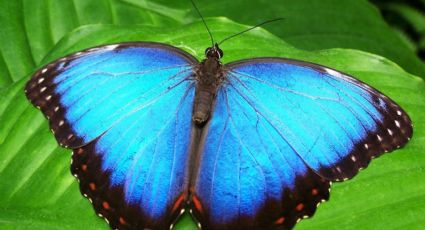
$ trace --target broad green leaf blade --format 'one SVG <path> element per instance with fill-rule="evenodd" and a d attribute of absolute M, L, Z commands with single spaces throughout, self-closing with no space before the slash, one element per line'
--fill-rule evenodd
<path fill-rule="evenodd" d="M 1 10 L 0 15 L 0 88 L 5 87 L 9 84 L 30 74 L 36 65 L 40 65 L 40 61 L 65 34 L 82 25 L 95 24 L 121 24 L 174 25 L 178 23 L 166 13 L 158 14 L 155 5 L 148 5 L 153 8 L 144 8 L 136 7 L 132 4 L 118 0 L 70 0 L 52 1 L 42 0 L 38 1 L 30 0 L 15 0 L 13 1 L 1 1 L 0 6 Z M 173 13 L 178 12 L 174 9 Z"/>
<path fill-rule="evenodd" d="M 408 228 L 420 228 L 424 220 L 425 184 L 421 182 L 424 177 L 425 159 L 423 144 L 425 140 L 425 111 L 425 85 L 422 79 L 412 76 L 393 63 L 382 57 L 354 50 L 334 49 L 312 52 L 298 50 L 262 29 L 256 29 L 251 33 L 247 34 L 239 39 L 223 44 L 222 48 L 225 53 L 224 63 L 245 58 L 265 56 L 280 56 L 315 62 L 349 73 L 370 84 L 397 101 L 410 115 L 415 126 L 413 140 L 404 148 L 373 161 L 370 167 L 349 182 L 333 184 L 330 201 L 321 205 L 313 218 L 299 222 L 297 229 L 369 229 L 380 228 L 384 223 L 387 229 Z M 108 229 L 106 223 L 96 216 L 89 202 L 80 195 L 77 182 L 69 173 L 70 151 L 58 147 L 41 112 L 31 106 L 25 98 L 23 91 L 24 79 L 12 85 L 0 95 L 0 195 L 0 229 Z M 86 26 L 76 30 L 61 41 L 42 62 L 47 62 L 76 51 L 93 46 L 124 41 L 156 41 L 171 44 L 186 50 L 201 59 L 208 42 L 200 38 L 207 37 L 203 24 L 198 22 L 178 29 L 168 29 L 140 26 L 114 26 L 108 25 Z M 222 18 L 206 20 L 218 37 L 247 28 Z M 196 229 L 196 225 L 186 214 L 174 229 Z"/>
<path fill-rule="evenodd" d="M 392 30 L 383 19 L 376 7 L 367 1 L 361 0 L 324 0 L 318 1 L 302 0 L 292 1 L 294 0 L 250 1 L 238 0 L 228 1 L 224 0 L 204 1 L 198 0 L 197 4 L 204 17 L 217 16 L 223 16 L 241 24 L 254 25 L 275 18 L 285 18 L 280 22 L 271 23 L 264 27 L 285 41 L 300 49 L 311 50 L 317 50 L 331 48 L 352 48 L 370 52 L 386 57 L 400 65 L 408 71 L 421 77 L 425 77 L 425 65 Z M 171 4 L 177 7 L 190 7 L 179 1 L 173 1 L 159 0 L 165 4 Z M 220 40 L 239 31 L 234 31 L 223 36 L 214 35 L 215 39 Z M 198 15 L 193 9 L 190 15 L 192 20 L 200 20 Z M 123 0 L 130 2 L 138 2 L 138 0 Z M 208 26 L 213 29 L 211 25 Z"/>
<path fill-rule="evenodd" d="M 405 33 L 406 32 L 399 28 L 393 28 L 394 31 L 412 52 L 417 52 L 418 46 L 412 38 L 409 37 L 409 35 Z"/>
<path fill-rule="evenodd" d="M 24 33 L 25 29 L 23 22 L 22 3 L 18 1 L 1 1 L 0 4 L 1 9 L 0 18 L 0 59 L 1 57 L 0 66 L 0 88 L 4 87 L 29 73 L 34 67 L 34 61 L 32 57 L 27 35 Z"/>
<path fill-rule="evenodd" d="M 40 65 L 40 61 L 65 34 L 83 25 L 98 24 L 133 25 L 139 24 L 161 26 L 165 29 L 200 20 L 189 1 L 139 0 L 67 0 L 55 1 L 13 0 L 15 1 L 0 1 L 0 25 L 0 73 L 0 88 L 4 88 L 13 82 L 28 75 L 33 68 Z M 396 62 L 410 72 L 423 77 L 425 67 L 403 41 L 389 29 L 373 6 L 363 0 L 350 0 L 346 1 L 330 0 L 312 2 L 308 0 L 292 1 L 288 0 L 252 1 L 227 1 L 223 0 L 211 1 L 196 1 L 204 16 L 225 16 L 241 23 L 252 25 L 272 18 L 285 17 L 285 21 L 268 25 L 271 31 L 286 41 L 301 49 L 315 50 L 341 47 L 359 49 L 382 55 Z M 239 31 L 229 31 L 221 36 L 215 34 L 215 38 L 223 38 Z M 206 36 L 198 38 L 205 41 L 210 39 Z M 198 28 L 204 32 L 206 28 Z"/>

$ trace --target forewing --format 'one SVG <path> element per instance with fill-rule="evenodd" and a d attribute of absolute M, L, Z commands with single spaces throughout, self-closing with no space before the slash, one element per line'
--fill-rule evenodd
<path fill-rule="evenodd" d="M 49 120 L 50 127 L 58 142 L 64 147 L 75 148 L 86 144 L 93 140 L 115 124 L 139 108 L 151 104 L 169 88 L 186 80 L 192 73 L 192 67 L 197 61 L 192 56 L 181 50 L 164 44 L 138 42 L 140 43 L 122 43 L 94 48 L 73 54 L 47 65 L 34 74 L 32 78 L 27 84 L 25 89 L 28 99 L 43 112 Z"/>
<path fill-rule="evenodd" d="M 227 66 L 230 85 L 251 105 L 258 111 L 259 116 L 266 117 L 279 133 L 283 141 L 287 142 L 309 167 L 325 178 L 333 181 L 351 178 L 361 169 L 366 167 L 372 158 L 405 145 L 412 135 L 412 126 L 409 117 L 395 102 L 371 87 L 343 73 L 314 64 L 286 59 L 274 58 L 263 58 L 232 63 Z"/>

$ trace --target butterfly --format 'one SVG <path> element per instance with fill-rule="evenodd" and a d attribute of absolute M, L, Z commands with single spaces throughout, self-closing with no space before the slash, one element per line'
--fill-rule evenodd
<path fill-rule="evenodd" d="M 191 54 L 167 44 L 151 42 L 128 42 L 96 47 L 75 53 L 48 64 L 35 73 L 25 86 L 26 96 L 47 118 L 58 144 L 73 150 L 71 173 L 79 179 L 81 193 L 90 200 L 97 214 L 105 219 L 113 229 L 171 229 L 177 220 L 185 211 L 189 211 L 197 222 L 200 229 L 291 229 L 300 219 L 312 216 L 318 204 L 329 199 L 330 182 L 351 179 L 374 158 L 405 145 L 411 137 L 413 131 L 410 118 L 399 105 L 375 89 L 345 73 L 313 63 L 283 58 L 255 58 L 222 64 L 223 52 L 216 42 L 204 51 L 206 58 L 200 62 Z"/>

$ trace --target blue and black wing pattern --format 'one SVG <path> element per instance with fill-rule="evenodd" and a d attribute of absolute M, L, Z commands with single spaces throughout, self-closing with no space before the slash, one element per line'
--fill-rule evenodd
<path fill-rule="evenodd" d="M 297 155 L 288 143 L 282 141 L 279 133 L 266 117 L 262 117 L 257 109 L 251 105 L 233 88 L 229 86 L 221 89 L 217 97 L 217 103 L 209 131 L 207 135 L 205 148 L 200 160 L 199 172 L 194 190 L 192 211 L 195 217 L 201 224 L 201 229 L 287 229 L 293 227 L 298 220 L 308 216 L 312 216 L 316 209 L 317 204 L 328 199 L 330 182 L 318 175 L 308 167 L 301 157 Z"/>
<path fill-rule="evenodd" d="M 332 69 L 315 64 L 287 59 L 275 58 L 260 58 L 228 64 L 231 85 L 241 94 L 262 114 L 268 117 L 276 128 L 281 131 L 282 135 L 309 167 L 325 178 L 334 181 L 352 178 L 361 169 L 366 167 L 372 158 L 401 147 L 405 145 L 411 137 L 413 132 L 411 120 L 401 107 L 393 101 L 375 89 L 347 75 Z"/>
<path fill-rule="evenodd" d="M 139 105 L 153 99 L 144 95 L 153 96 L 165 87 L 170 87 L 186 79 L 185 76 L 192 74 L 191 69 L 197 62 L 194 57 L 179 49 L 164 44 L 149 42 L 135 42 L 133 43 L 123 43 L 93 48 L 67 56 L 45 66 L 35 73 L 25 87 L 25 91 L 28 98 L 36 107 L 40 108 L 49 121 L 51 129 L 60 145 L 65 147 L 74 148 L 86 144 L 97 137 Z"/>
<path fill-rule="evenodd" d="M 316 209 L 317 204 L 329 198 L 329 186 L 331 181 L 339 181 L 353 177 L 361 168 L 365 168 L 373 157 L 402 146 L 412 137 L 412 127 L 409 117 L 397 104 L 371 87 L 340 72 L 314 64 L 279 58 L 262 58 L 237 62 L 226 65 L 227 79 L 218 93 L 215 111 L 211 121 L 211 126 L 206 138 L 206 144 L 201 158 L 197 180 L 194 190 L 193 207 L 195 217 L 204 224 L 203 229 L 287 229 L 293 227 L 298 220 L 312 215 Z"/>
<path fill-rule="evenodd" d="M 412 135 L 412 125 L 409 117 L 395 102 L 369 86 L 343 73 L 315 64 L 280 58 L 262 58 L 239 61 L 224 66 L 224 83 L 218 87 L 215 109 L 210 120 L 205 126 L 192 123 L 193 104 L 199 76 L 195 76 L 205 63 L 199 64 L 194 57 L 174 47 L 158 43 L 138 42 L 97 47 L 76 53 L 49 64 L 36 72 L 25 88 L 28 99 L 43 112 L 49 121 L 51 129 L 60 145 L 73 149 L 71 171 L 80 180 L 80 190 L 92 203 L 97 213 L 106 219 L 112 228 L 125 229 L 170 229 L 179 215 L 189 206 L 202 229 L 290 229 L 299 220 L 313 215 L 319 203 L 328 199 L 330 183 L 351 178 L 368 165 L 372 158 L 405 145 Z M 201 73 L 210 78 L 211 68 L 203 68 L 210 73 Z"/>
<path fill-rule="evenodd" d="M 114 126 L 105 133 L 87 145 L 75 149 L 73 153 L 71 171 L 80 181 L 80 188 L 83 195 L 90 199 L 97 213 L 102 217 L 115 229 L 169 229 L 185 207 L 187 196 L 188 173 L 187 168 L 191 121 L 190 117 L 194 90 L 186 85 L 182 85 L 173 93 L 169 91 L 170 97 L 163 99 L 163 104 L 159 101 L 145 112 L 137 113 Z M 177 91 L 184 93 L 182 99 L 174 104 L 169 101 L 176 102 L 174 97 L 180 96 Z M 163 113 L 164 105 L 167 105 L 167 113 Z"/>
<path fill-rule="evenodd" d="M 188 147 L 190 139 L 191 116 L 194 93 L 193 67 L 197 62 L 195 58 L 181 50 L 164 44 L 139 42 L 103 46 L 76 53 L 49 64 L 36 73 L 26 86 L 26 93 L 29 100 L 43 112 L 49 120 L 51 128 L 58 142 L 63 146 L 73 149 L 71 172 L 79 179 L 81 192 L 92 202 L 97 213 L 105 218 L 113 228 L 169 228 L 181 212 L 186 201 Z"/>

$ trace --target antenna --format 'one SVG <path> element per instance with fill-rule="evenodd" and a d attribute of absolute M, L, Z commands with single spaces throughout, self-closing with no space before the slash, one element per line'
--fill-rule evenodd
<path fill-rule="evenodd" d="M 218 45 L 219 45 L 228 40 L 232 38 L 247 32 L 263 25 L 266 24 L 277 21 L 285 19 L 283 18 L 276 18 L 278 19 L 274 19 L 263 22 L 252 27 L 235 34 L 228 37 L 219 42 Z"/>
<path fill-rule="evenodd" d="M 214 46 L 214 42 L 213 37 L 203 17 L 196 5 L 193 0 L 191 0 L 191 2 L 194 7 L 198 13 L 202 20 L 209 34 L 211 39 L 212 44 L 211 48 L 212 47 Z"/>

